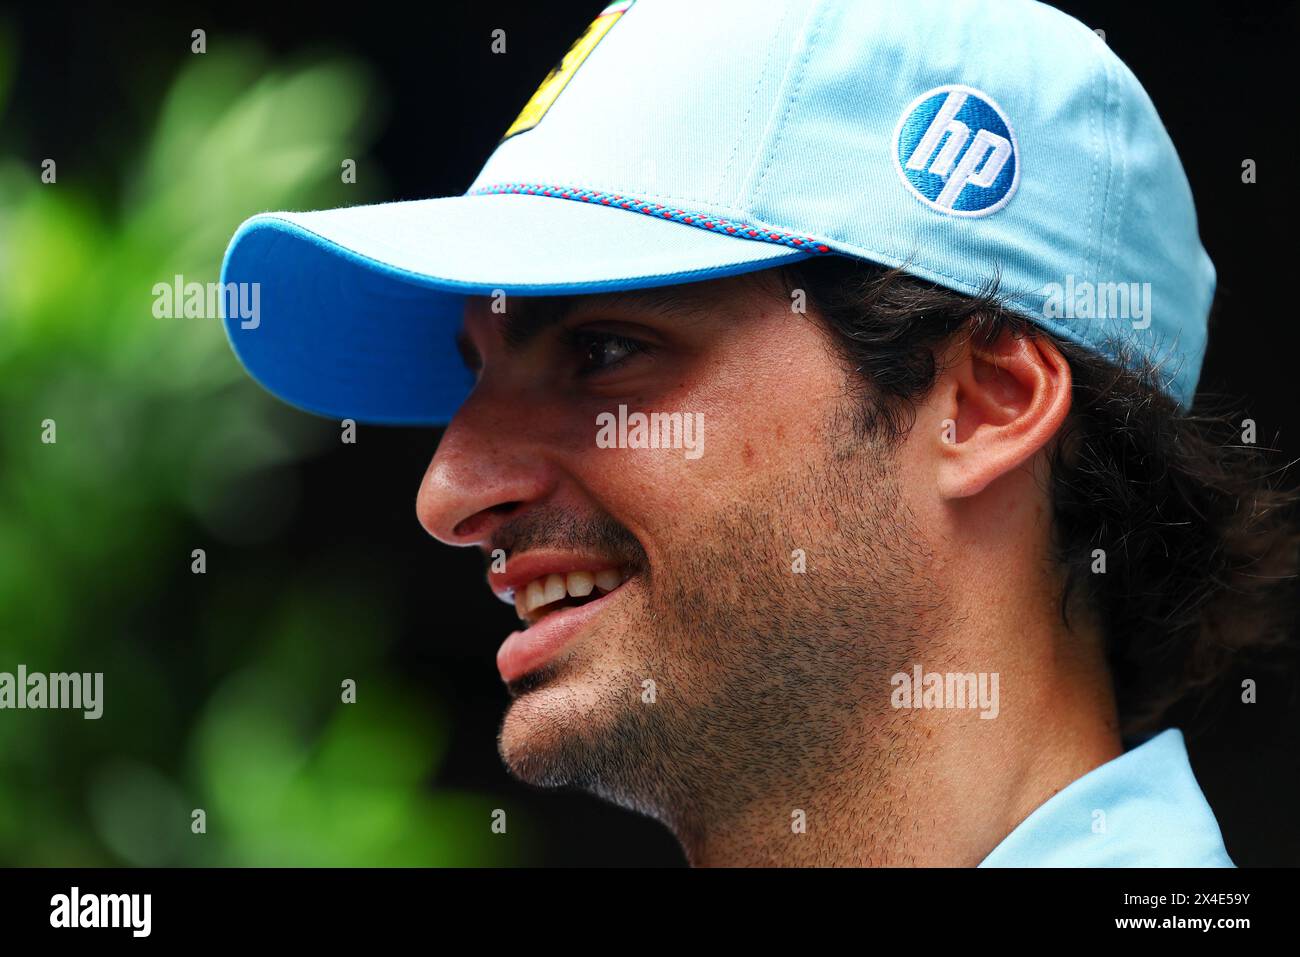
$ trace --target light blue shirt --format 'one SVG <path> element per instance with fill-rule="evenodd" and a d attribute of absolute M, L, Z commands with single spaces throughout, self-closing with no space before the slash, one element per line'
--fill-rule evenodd
<path fill-rule="evenodd" d="M 980 867 L 1235 867 L 1225 849 L 1218 823 L 1193 775 L 1181 730 L 1169 728 L 1077 779 L 1034 810 L 981 862 Z"/>

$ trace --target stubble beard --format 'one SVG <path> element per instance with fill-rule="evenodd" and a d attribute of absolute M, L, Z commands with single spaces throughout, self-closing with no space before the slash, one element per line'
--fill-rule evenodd
<path fill-rule="evenodd" d="M 835 805 L 845 800 L 835 787 L 889 789 L 908 744 L 899 716 L 890 706 L 889 676 L 923 649 L 922 623 L 941 613 L 940 595 L 930 582 L 923 540 L 901 497 L 891 453 L 859 437 L 833 443 L 820 460 L 789 470 L 780 480 L 701 523 L 689 543 L 674 549 L 642 576 L 630 627 L 591 639 L 622 643 L 618 669 L 568 653 L 511 687 L 515 700 L 502 723 L 527 719 L 536 726 L 509 752 L 500 737 L 501 756 L 515 776 L 540 786 L 571 786 L 664 822 L 692 854 L 742 820 L 770 814 L 774 835 L 789 834 L 792 810 L 810 805 Z M 564 686 L 567 672 L 580 670 L 586 686 L 599 688 L 596 704 L 568 707 Z M 527 713 L 530 691 L 547 688 L 544 714 Z M 794 572 L 796 548 L 804 551 L 806 572 Z M 879 817 L 871 823 L 884 836 L 892 827 Z"/>

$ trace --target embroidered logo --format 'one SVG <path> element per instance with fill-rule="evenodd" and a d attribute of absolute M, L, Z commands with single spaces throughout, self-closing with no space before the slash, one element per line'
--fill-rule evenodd
<path fill-rule="evenodd" d="M 951 85 L 935 88 L 921 95 L 904 110 L 895 133 L 895 165 L 906 186 L 925 204 L 945 214 L 973 217 L 991 214 L 1006 205 L 1014 194 L 1019 181 L 1019 152 L 1014 131 L 1000 107 L 988 95 L 967 86 Z"/>
<path fill-rule="evenodd" d="M 534 93 L 502 138 L 503 140 L 535 127 L 571 79 L 578 68 L 618 20 L 633 4 L 636 0 L 620 0 L 607 6 L 572 45 L 557 65 L 553 68 Z"/>

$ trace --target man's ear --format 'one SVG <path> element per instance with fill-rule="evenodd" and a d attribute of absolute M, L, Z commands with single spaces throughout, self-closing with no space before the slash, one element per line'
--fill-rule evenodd
<path fill-rule="evenodd" d="M 938 488 L 942 498 L 953 499 L 977 495 L 995 480 L 1027 462 L 1056 435 L 1070 410 L 1072 378 L 1068 362 L 1048 336 L 1040 334 L 1015 334 L 1005 329 L 991 343 L 975 338 L 960 340 L 949 355 L 932 395 L 939 404 L 937 412 L 949 421 L 940 438 Z"/>

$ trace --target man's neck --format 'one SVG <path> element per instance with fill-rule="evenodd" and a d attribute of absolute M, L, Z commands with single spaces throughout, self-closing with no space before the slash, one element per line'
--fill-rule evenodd
<path fill-rule="evenodd" d="M 764 797 L 733 810 L 727 820 L 677 833 L 693 866 L 975 866 L 1032 811 L 1074 780 L 1122 753 L 1110 683 L 1060 653 L 1059 648 L 1079 648 L 1079 635 L 1064 634 L 1040 645 L 1047 649 L 1040 661 L 1024 654 L 1024 642 L 1016 641 L 1021 656 L 1000 671 L 1002 703 L 996 719 L 981 719 L 979 710 L 926 707 L 895 709 L 880 721 L 864 719 L 865 733 L 844 735 L 843 760 L 838 767 L 822 769 L 816 780 L 775 780 L 749 790 Z"/>

